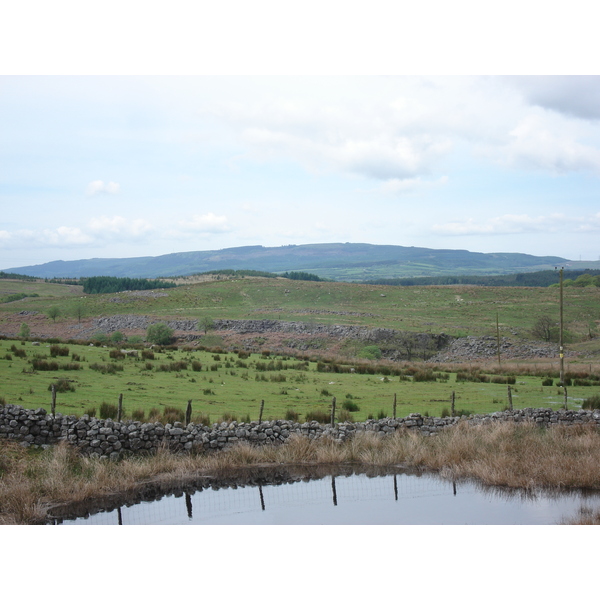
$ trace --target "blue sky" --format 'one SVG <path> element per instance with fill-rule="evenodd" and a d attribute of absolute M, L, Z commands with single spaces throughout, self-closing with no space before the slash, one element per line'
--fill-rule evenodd
<path fill-rule="evenodd" d="M 141 256 L 259 244 L 266 246 L 328 242 L 356 242 L 463 249 L 486 252 L 511 251 L 597 261 L 600 257 L 600 77 L 476 77 L 454 76 L 251 77 L 0 76 L 0 269 L 63 259 Z M 583 105 L 582 97 L 596 100 Z"/>
<path fill-rule="evenodd" d="M 41 76 L 28 62 L 23 70 L 5 70 L 0 81 L 0 269 L 81 258 L 146 256 L 258 244 L 268 246 L 329 242 L 355 242 L 462 249 L 485 252 L 520 252 L 587 260 L 600 260 L 600 76 L 514 75 L 323 75 L 273 69 L 274 76 L 256 72 L 245 75 L 202 73 L 195 75 L 82 75 L 70 65 Z M 107 72 L 120 73 L 113 60 Z"/>

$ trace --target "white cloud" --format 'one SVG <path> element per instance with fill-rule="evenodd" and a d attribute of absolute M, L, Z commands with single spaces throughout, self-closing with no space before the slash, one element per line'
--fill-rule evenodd
<path fill-rule="evenodd" d="M 588 217 L 577 217 L 560 214 L 533 217 L 526 214 L 516 215 L 509 214 L 480 221 L 471 218 L 461 221 L 457 221 L 441 224 L 437 224 L 432 227 L 433 232 L 439 234 L 453 236 L 518 234 L 542 232 L 549 233 L 561 231 L 580 232 L 600 232 L 600 213 Z"/>
<path fill-rule="evenodd" d="M 292 94 L 281 85 L 268 100 L 248 98 L 244 103 L 224 103 L 203 111 L 226 123 L 246 148 L 242 157 L 264 161 L 293 159 L 315 173 L 338 171 L 392 183 L 390 187 L 402 188 L 398 181 L 412 181 L 424 176 L 436 175 L 443 159 L 459 148 L 513 168 L 541 170 L 557 173 L 586 170 L 600 172 L 600 130 L 596 124 L 571 118 L 571 114 L 588 112 L 600 116 L 600 104 L 588 99 L 577 99 L 568 86 L 573 82 L 584 96 L 589 92 L 592 98 L 600 97 L 600 78 L 548 78 L 456 77 L 361 77 L 343 81 L 337 89 L 327 78 L 319 81 L 325 89 L 311 88 L 311 94 Z"/>
<path fill-rule="evenodd" d="M 86 195 L 91 196 L 101 193 L 111 194 L 115 194 L 119 193 L 120 189 L 120 184 L 113 182 L 109 182 L 105 184 L 102 180 L 96 180 L 89 183 L 86 189 Z"/>
<path fill-rule="evenodd" d="M 153 225 L 144 219 L 139 219 L 129 220 L 121 216 L 108 217 L 104 216 L 92 218 L 89 222 L 89 227 L 95 236 L 103 238 L 120 236 L 131 237 L 141 237 L 155 229 Z"/>
<path fill-rule="evenodd" d="M 421 177 L 406 179 L 390 179 L 380 184 L 379 188 L 383 193 L 400 194 L 414 192 L 425 187 L 428 187 L 447 184 L 449 180 L 449 176 L 444 176 L 434 181 L 423 180 Z"/>
<path fill-rule="evenodd" d="M 188 220 L 181 220 L 178 224 L 183 230 L 187 230 L 204 233 L 220 233 L 229 231 L 228 220 L 226 216 L 218 216 L 211 212 L 201 215 L 195 214 Z"/>

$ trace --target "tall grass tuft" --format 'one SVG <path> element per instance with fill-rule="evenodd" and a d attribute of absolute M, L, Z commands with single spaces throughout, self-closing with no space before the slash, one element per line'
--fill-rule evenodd
<path fill-rule="evenodd" d="M 99 409 L 99 415 L 101 419 L 116 419 L 118 412 L 118 405 L 106 402 L 102 402 Z"/>

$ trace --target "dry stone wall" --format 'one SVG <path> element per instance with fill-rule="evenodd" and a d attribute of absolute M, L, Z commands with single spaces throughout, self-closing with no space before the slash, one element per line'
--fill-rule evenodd
<path fill-rule="evenodd" d="M 334 426 L 320 424 L 315 421 L 302 424 L 284 420 L 244 423 L 231 422 L 205 426 L 192 423 L 186 426 L 181 423 L 166 424 L 131 421 L 120 422 L 88 417 L 67 416 L 57 413 L 54 417 L 43 408 L 29 409 L 10 404 L 0 407 L 0 438 L 15 440 L 25 446 L 45 447 L 63 440 L 76 447 L 84 454 L 114 459 L 127 455 L 153 452 L 162 446 L 176 452 L 221 450 L 241 441 L 257 445 L 282 444 L 294 433 L 314 440 L 324 435 L 341 441 L 361 431 L 372 431 L 379 435 L 388 435 L 400 430 L 413 430 L 425 435 L 433 435 L 464 420 L 473 425 L 502 421 L 532 422 L 542 426 L 585 424 L 600 426 L 600 411 L 536 409 L 525 409 L 465 417 L 426 417 L 415 413 L 403 418 L 374 420 L 358 423 L 341 423 Z"/>

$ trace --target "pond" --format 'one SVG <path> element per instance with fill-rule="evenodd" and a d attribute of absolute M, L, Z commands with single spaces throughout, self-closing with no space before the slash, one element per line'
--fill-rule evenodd
<path fill-rule="evenodd" d="M 334 525 L 542 525 L 560 524 L 576 520 L 581 511 L 600 509 L 600 494 L 580 491 L 563 492 L 547 491 L 524 492 L 489 486 L 470 481 L 453 482 L 432 474 L 402 471 L 344 468 L 286 468 L 277 469 L 246 469 L 217 478 L 201 478 L 170 489 L 154 484 L 136 492 L 135 496 L 99 501 L 58 509 L 53 514 L 52 524 L 75 525 L 309 525 L 323 524 Z"/>

